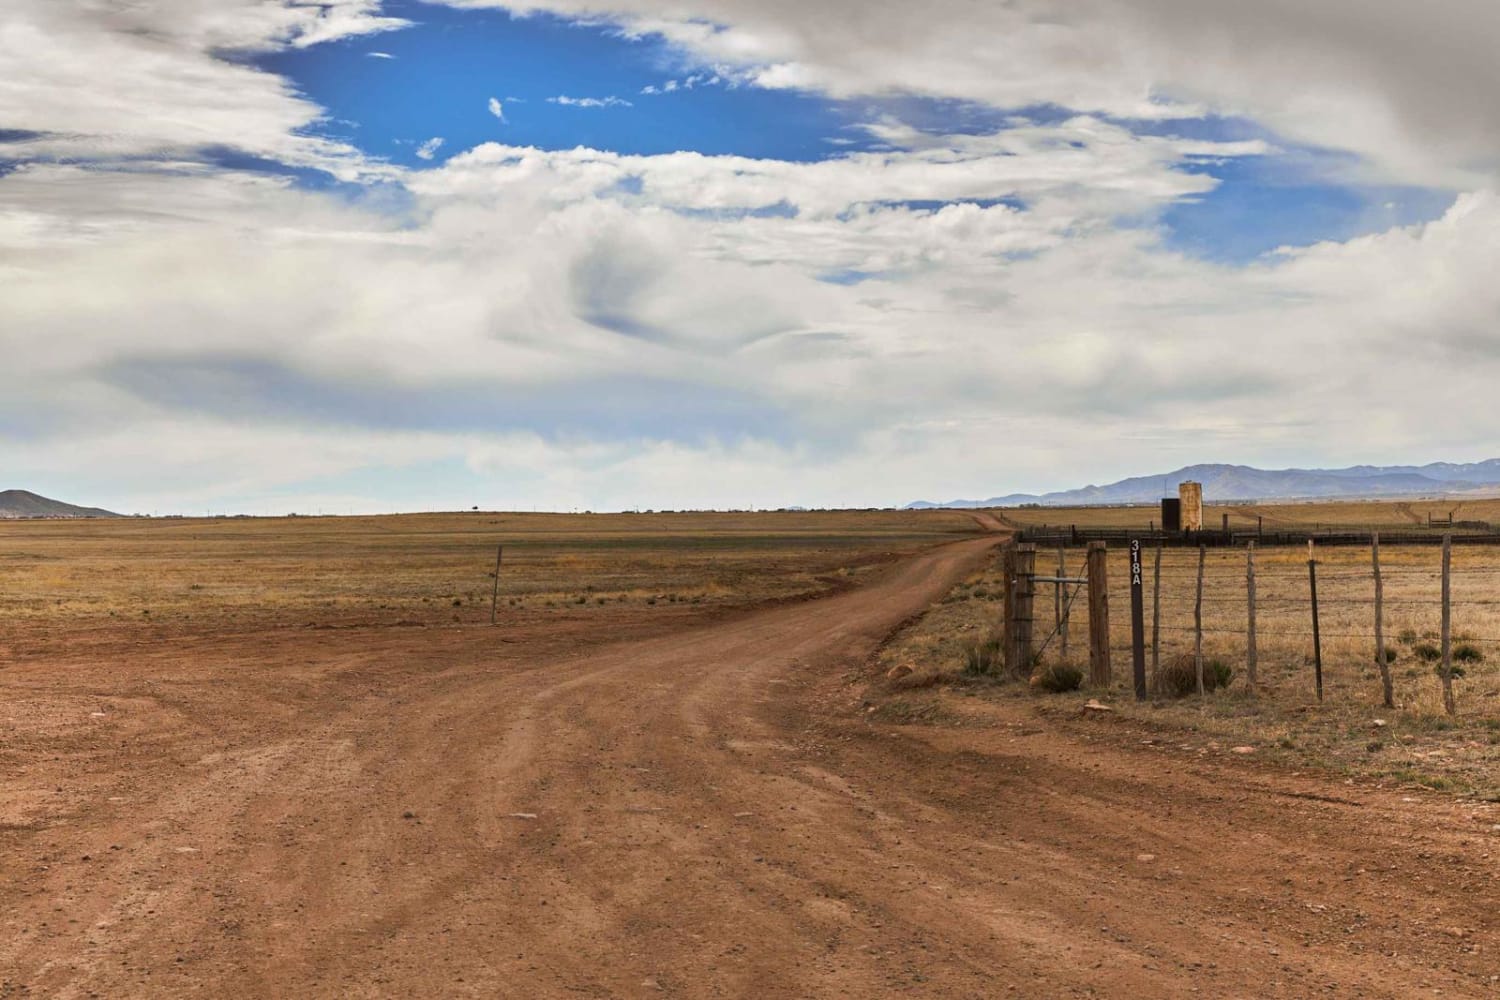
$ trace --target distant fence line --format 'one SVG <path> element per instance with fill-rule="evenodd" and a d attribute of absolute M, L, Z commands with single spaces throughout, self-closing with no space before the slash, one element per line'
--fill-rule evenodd
<path fill-rule="evenodd" d="M 1369 547 L 1377 535 L 1382 545 L 1397 546 L 1419 545 L 1442 546 L 1445 535 L 1451 535 L 1453 545 L 1500 545 L 1500 532 L 1487 522 L 1462 522 L 1444 530 L 1371 528 L 1367 529 L 1283 529 L 1269 530 L 1245 529 L 1166 532 L 1156 529 L 1098 528 L 1079 528 L 1075 526 L 1040 526 L 1023 528 L 1015 533 L 1015 541 L 1045 548 L 1086 546 L 1089 542 L 1101 542 L 1123 547 L 1138 538 L 1147 547 L 1242 548 L 1251 541 L 1264 548 L 1306 545 L 1310 541 L 1329 547 Z"/>

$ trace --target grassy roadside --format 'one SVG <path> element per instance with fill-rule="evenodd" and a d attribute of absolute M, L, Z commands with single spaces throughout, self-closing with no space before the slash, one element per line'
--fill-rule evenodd
<path fill-rule="evenodd" d="M 1115 652 L 1115 683 L 1103 690 L 1084 688 L 1073 693 L 1049 694 L 996 668 L 992 674 L 982 669 L 982 651 L 1001 619 L 999 576 L 989 571 L 971 576 L 887 643 L 876 655 L 866 679 L 870 718 L 897 724 L 985 725 L 984 704 L 1024 707 L 1042 716 L 1075 716 L 1083 703 L 1094 697 L 1114 708 L 1114 718 L 1143 733 L 1224 752 L 1234 749 L 1296 768 L 1312 768 L 1398 787 L 1418 787 L 1500 802 L 1500 700 L 1495 694 L 1500 668 L 1491 660 L 1471 668 L 1460 684 L 1458 717 L 1444 717 L 1431 669 L 1402 668 L 1397 710 L 1381 709 L 1380 683 L 1373 663 L 1362 663 L 1354 651 L 1332 657 L 1327 665 L 1325 702 L 1316 702 L 1307 670 L 1296 660 L 1271 661 L 1258 697 L 1251 696 L 1244 682 L 1243 664 L 1228 651 L 1216 653 L 1234 673 L 1229 686 L 1200 700 L 1197 695 L 1137 703 L 1127 684 L 1130 661 L 1122 649 Z M 1068 660 L 1087 671 L 1086 629 L 1079 623 L 1073 627 Z M 1055 637 L 1042 657 L 1048 664 L 1059 660 L 1060 642 Z"/>

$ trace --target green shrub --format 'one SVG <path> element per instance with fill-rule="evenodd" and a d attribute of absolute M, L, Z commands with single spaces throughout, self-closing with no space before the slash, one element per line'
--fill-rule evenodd
<path fill-rule="evenodd" d="M 1416 645 L 1413 649 L 1414 655 L 1420 660 L 1427 662 L 1435 662 L 1441 659 L 1441 651 L 1438 646 L 1430 642 L 1424 642 Z"/>
<path fill-rule="evenodd" d="M 1451 664 L 1449 672 L 1451 677 L 1456 678 L 1462 678 L 1466 676 L 1466 672 L 1463 666 L 1456 664 Z M 1433 667 L 1433 673 L 1440 677 L 1442 676 L 1442 665 L 1439 663 Z"/>
<path fill-rule="evenodd" d="M 1399 658 L 1397 648 L 1388 644 L 1385 648 L 1386 665 L 1394 664 Z M 1377 648 L 1374 658 L 1377 663 L 1379 662 L 1379 649 Z"/>
<path fill-rule="evenodd" d="M 1084 673 L 1080 668 L 1070 664 L 1062 663 L 1043 666 L 1030 678 L 1030 686 L 1052 693 L 1063 693 L 1077 690 L 1083 685 Z"/>
<path fill-rule="evenodd" d="M 1480 663 L 1484 661 L 1484 655 L 1477 646 L 1467 643 L 1463 643 L 1452 649 L 1452 659 L 1459 663 Z"/>
<path fill-rule="evenodd" d="M 1402 643 L 1407 645 L 1411 645 L 1415 643 L 1419 637 L 1417 630 L 1410 628 L 1402 629 L 1398 636 L 1398 640 Z"/>

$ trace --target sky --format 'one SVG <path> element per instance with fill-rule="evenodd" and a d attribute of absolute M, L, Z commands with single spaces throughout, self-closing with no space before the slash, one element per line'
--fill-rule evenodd
<path fill-rule="evenodd" d="M 128 512 L 368 512 L 459 508 L 588 510 L 888 505 L 1070 488 L 1202 462 L 1304 467 L 1484 460 L 1500 453 L 1500 282 L 1500 7 L 1491 0 L 1007 0 L 859 0 L 7 0 L 0 51 L 0 485 Z"/>

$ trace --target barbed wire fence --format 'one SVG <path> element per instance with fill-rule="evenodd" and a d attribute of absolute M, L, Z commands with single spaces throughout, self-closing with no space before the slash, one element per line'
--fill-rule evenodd
<path fill-rule="evenodd" d="M 1126 551 L 1096 540 L 1083 549 L 1062 544 L 1047 553 L 1035 544 L 1011 544 L 1001 561 L 1006 590 L 1004 653 L 1013 673 L 1024 674 L 1047 658 L 1067 660 L 1070 629 L 1090 635 L 1090 673 L 1096 684 L 1112 680 L 1112 663 L 1133 664 L 1139 640 L 1149 652 L 1149 688 L 1156 692 L 1162 667 L 1192 656 L 1200 677 L 1205 659 L 1213 669 L 1240 667 L 1250 689 L 1302 684 L 1323 700 L 1325 659 L 1339 682 L 1337 697 L 1378 679 L 1380 703 L 1393 708 L 1397 669 L 1403 690 L 1436 688 L 1449 715 L 1458 711 L 1454 683 L 1500 655 L 1500 557 L 1488 546 L 1474 546 L 1454 565 L 1452 535 L 1443 535 L 1438 546 L 1380 546 L 1382 536 L 1372 531 L 1364 547 L 1260 546 L 1252 539 L 1238 547 L 1159 547 L 1143 559 L 1144 634 L 1137 639 L 1130 626 L 1130 577 Z M 1045 554 L 1047 576 L 1036 571 L 1036 562 Z M 1108 626 L 1097 630 L 1092 619 L 1102 614 Z"/>

